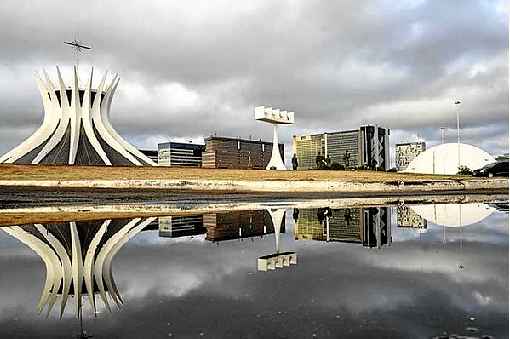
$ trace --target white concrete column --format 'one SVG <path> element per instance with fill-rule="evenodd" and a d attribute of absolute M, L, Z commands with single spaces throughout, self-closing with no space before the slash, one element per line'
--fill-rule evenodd
<path fill-rule="evenodd" d="M 276 252 L 274 253 L 279 253 L 279 243 L 280 229 L 285 213 L 285 209 L 277 209 L 275 210 L 267 209 L 268 212 L 271 216 L 274 229 L 275 239 L 275 248 Z"/>
<path fill-rule="evenodd" d="M 273 140 L 272 155 L 270 160 L 267 166 L 266 165 L 266 170 L 268 170 L 272 167 L 276 168 L 276 170 L 286 170 L 286 168 L 279 151 L 278 138 L 278 124 L 273 124 Z"/>

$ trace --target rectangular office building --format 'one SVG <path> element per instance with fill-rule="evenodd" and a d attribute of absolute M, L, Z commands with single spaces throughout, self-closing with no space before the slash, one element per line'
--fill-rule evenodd
<path fill-rule="evenodd" d="M 328 160 L 330 164 L 338 164 L 348 168 L 357 168 L 361 166 L 368 168 L 385 170 L 389 169 L 389 140 L 390 130 L 376 126 L 368 125 L 355 130 L 351 130 L 311 135 L 293 136 L 293 148 L 298 160 L 298 170 L 302 170 L 317 169 L 316 156 L 322 156 Z"/>
<path fill-rule="evenodd" d="M 205 148 L 204 145 L 188 143 L 167 142 L 158 144 L 158 159 L 157 161 L 159 166 L 175 166 L 198 167 L 202 167 L 202 154 Z"/>
<path fill-rule="evenodd" d="M 273 144 L 269 142 L 249 140 L 243 139 L 211 136 L 205 140 L 206 145 L 205 150 L 202 155 L 202 167 L 207 168 L 250 169 L 265 169 L 271 158 Z M 284 145 L 279 143 L 279 149 L 283 160 L 284 157 Z"/>
<path fill-rule="evenodd" d="M 406 169 L 407 167 L 418 155 L 426 150 L 426 146 L 425 142 L 410 142 L 408 143 L 404 143 L 396 144 L 395 151 L 396 166 L 397 170 L 402 171 Z"/>
<path fill-rule="evenodd" d="M 312 135 L 294 136 L 293 139 L 294 154 L 296 154 L 298 161 L 298 169 L 316 169 L 316 155 L 325 155 L 325 143 L 324 134 L 318 134 L 316 135 Z"/>
<path fill-rule="evenodd" d="M 313 209 L 300 209 L 297 214 L 294 210 L 295 225 L 294 230 L 294 236 L 296 240 L 314 240 L 330 242 L 337 242 L 358 243 L 365 247 L 375 248 L 380 248 L 385 245 L 390 246 L 392 242 L 391 229 L 391 210 L 387 207 L 371 207 L 369 208 L 356 208 L 334 209 L 327 208 Z"/>

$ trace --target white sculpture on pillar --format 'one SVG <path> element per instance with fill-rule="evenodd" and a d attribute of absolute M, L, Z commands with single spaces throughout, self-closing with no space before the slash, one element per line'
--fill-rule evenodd
<path fill-rule="evenodd" d="M 266 170 L 269 170 L 273 168 L 277 170 L 286 170 L 286 168 L 280 153 L 278 145 L 278 124 L 284 124 L 289 125 L 294 123 L 294 112 L 281 111 L 280 109 L 273 109 L 270 107 L 259 106 L 255 108 L 255 119 L 261 121 L 271 123 L 273 126 L 273 142 L 272 155 L 270 160 L 267 166 L 266 165 Z"/>

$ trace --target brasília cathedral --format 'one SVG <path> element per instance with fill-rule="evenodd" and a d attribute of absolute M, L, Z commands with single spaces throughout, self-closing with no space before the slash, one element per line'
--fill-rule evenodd
<path fill-rule="evenodd" d="M 156 165 L 153 161 L 143 154 L 135 147 L 123 139 L 113 128 L 109 120 L 110 110 L 113 96 L 118 86 L 120 78 L 117 74 L 108 81 L 106 71 L 97 87 L 92 86 L 94 71 L 92 67 L 84 87 L 80 86 L 77 67 L 74 67 L 72 81 L 70 86 L 64 83 L 59 67 L 57 65 L 57 83 L 55 84 L 43 69 L 43 78 L 36 74 L 36 80 L 42 99 L 44 110 L 44 120 L 39 129 L 17 147 L 0 157 L 0 163 L 29 164 L 110 165 Z"/>

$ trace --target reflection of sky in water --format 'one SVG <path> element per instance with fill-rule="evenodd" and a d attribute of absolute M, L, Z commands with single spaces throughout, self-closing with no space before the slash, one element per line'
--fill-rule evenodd
<path fill-rule="evenodd" d="M 392 213 L 392 244 L 379 249 L 363 247 L 359 244 L 295 239 L 291 212 L 286 214 L 285 232 L 280 236 L 280 248 L 298 252 L 298 265 L 283 270 L 257 272 L 256 258 L 275 251 L 274 234 L 212 243 L 201 236 L 177 238 L 159 238 L 157 230 L 139 233 L 118 252 L 113 263 L 114 277 L 125 303 L 120 311 L 101 313 L 97 319 L 86 318 L 85 327 L 96 337 L 167 337 L 169 333 L 176 337 L 211 337 L 215 338 L 262 337 L 316 337 L 399 338 L 418 338 L 450 333 L 478 336 L 489 334 L 499 338 L 508 336 L 508 214 L 496 212 L 480 222 L 461 228 L 445 228 L 428 222 L 426 233 L 397 227 Z M 36 314 L 35 307 L 41 292 L 44 270 L 41 260 L 30 250 L 0 231 L 0 337 L 16 336 L 69 337 L 79 329 L 79 323 L 72 316 L 63 321 L 52 316 L 48 320 Z M 469 327 L 478 330 L 470 332 Z"/>

